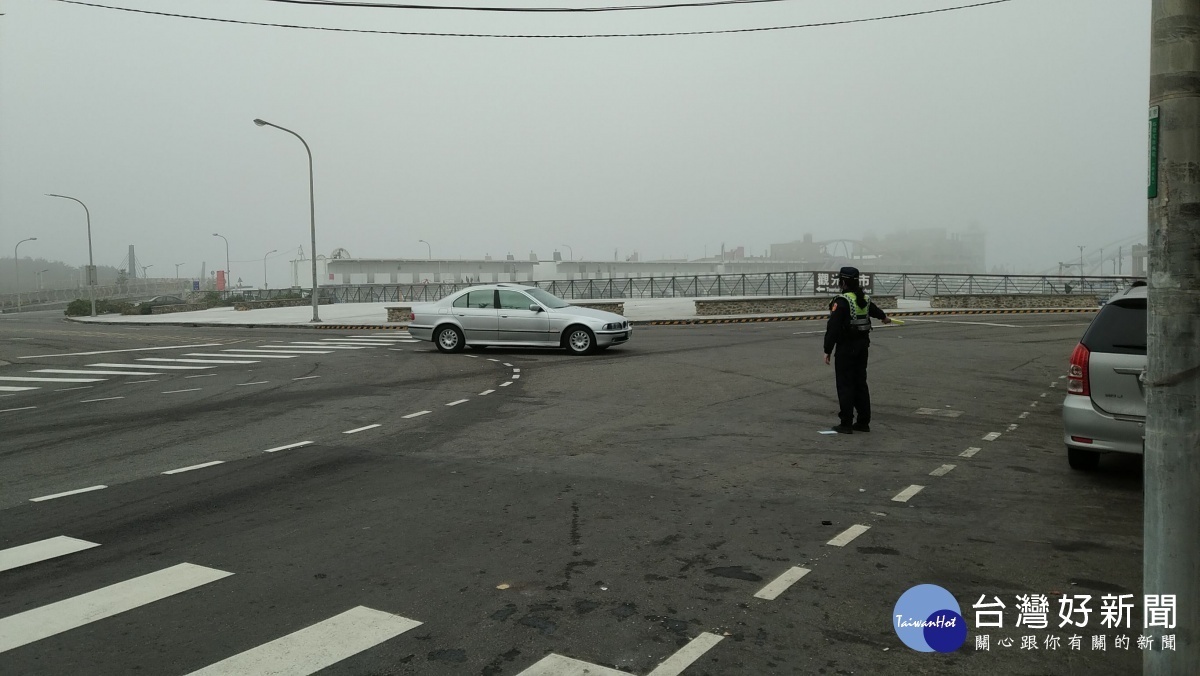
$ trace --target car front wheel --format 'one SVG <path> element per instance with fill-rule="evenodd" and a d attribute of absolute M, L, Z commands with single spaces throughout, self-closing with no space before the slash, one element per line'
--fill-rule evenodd
<path fill-rule="evenodd" d="M 1087 471 L 1097 469 L 1099 462 L 1100 456 L 1099 452 L 1073 448 L 1068 448 L 1068 460 L 1070 467 L 1076 470 Z"/>
<path fill-rule="evenodd" d="M 581 326 L 574 326 L 568 329 L 564 342 L 566 347 L 572 354 L 581 355 L 590 354 L 596 350 L 596 340 L 593 332 L 588 328 Z"/>
<path fill-rule="evenodd" d="M 456 327 L 449 325 L 438 328 L 435 335 L 435 343 L 439 351 L 446 353 L 454 353 L 462 351 L 465 343 L 461 331 Z"/>

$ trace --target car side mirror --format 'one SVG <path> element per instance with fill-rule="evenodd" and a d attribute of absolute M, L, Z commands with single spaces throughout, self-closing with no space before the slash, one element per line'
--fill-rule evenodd
<path fill-rule="evenodd" d="M 541 312 L 543 308 L 539 305 L 535 303 L 536 304 L 530 304 L 529 309 L 531 311 L 537 312 Z"/>

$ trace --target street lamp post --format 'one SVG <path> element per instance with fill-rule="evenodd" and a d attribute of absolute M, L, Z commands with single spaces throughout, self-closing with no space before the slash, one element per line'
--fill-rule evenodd
<path fill-rule="evenodd" d="M 83 206 L 87 220 L 87 228 L 89 257 L 89 261 L 87 277 L 91 307 L 91 317 L 97 316 L 94 286 L 97 280 L 95 279 L 96 273 L 93 256 L 93 251 L 90 224 L 90 212 L 84 203 L 76 198 L 68 196 L 56 194 L 47 194 L 47 196 L 71 200 L 76 202 Z"/>
<path fill-rule="evenodd" d="M 573 261 L 573 250 L 571 246 L 569 245 L 563 244 L 560 246 L 562 246 L 568 249 L 570 257 L 570 260 Z"/>
<path fill-rule="evenodd" d="M 432 261 L 431 248 L 431 247 L 429 243 L 425 240 L 422 239 L 418 241 L 421 243 L 425 243 L 427 246 L 427 258 Z"/>
<path fill-rule="evenodd" d="M 22 243 L 29 241 L 36 241 L 37 237 L 31 237 L 18 242 L 14 248 L 14 268 L 16 275 L 17 308 L 18 313 L 21 311 L 21 297 L 20 293 L 21 289 L 20 285 L 19 268 L 19 257 L 17 253 L 17 250 Z"/>
<path fill-rule="evenodd" d="M 186 263 L 176 263 L 175 265 L 174 263 L 176 270 L 176 279 L 179 279 L 179 267 Z"/>
<path fill-rule="evenodd" d="M 229 243 L 227 238 L 217 233 L 213 233 L 213 236 L 222 238 L 225 242 L 227 264 L 225 272 L 226 272 L 226 290 L 229 289 L 231 273 L 229 255 Z"/>
<path fill-rule="evenodd" d="M 313 162 L 311 150 L 306 141 L 298 134 L 291 130 L 260 119 L 255 119 L 254 123 L 259 126 L 270 126 L 293 135 L 304 145 L 309 160 L 310 196 L 310 228 L 312 252 L 316 253 L 315 218 L 315 203 L 313 169 Z M 312 297 L 313 317 L 312 322 L 320 322 L 318 311 L 318 290 L 316 256 L 312 257 Z"/>
<path fill-rule="evenodd" d="M 275 253 L 279 250 L 271 250 L 265 254 L 263 259 L 264 281 L 264 290 L 268 288 L 267 277 L 267 272 L 266 261 L 268 256 L 272 253 Z"/>
<path fill-rule="evenodd" d="M 147 275 L 146 272 L 149 268 L 154 267 L 152 263 L 151 265 L 140 266 L 142 267 L 142 276 L 143 280 L 147 279 Z"/>
<path fill-rule="evenodd" d="M 1080 250 L 1080 287 L 1082 292 L 1084 285 L 1084 259 L 1083 254 L 1085 246 L 1081 245 L 1077 245 Z"/>
<path fill-rule="evenodd" d="M 43 287 L 42 280 L 42 275 L 50 270 L 45 269 L 44 270 L 38 271 L 35 276 L 36 277 L 37 289 L 40 293 Z"/>

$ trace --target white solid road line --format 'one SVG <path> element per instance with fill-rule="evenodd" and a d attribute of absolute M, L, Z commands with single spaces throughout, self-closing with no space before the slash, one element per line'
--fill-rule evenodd
<path fill-rule="evenodd" d="M 134 352 L 155 350 L 186 349 L 217 346 L 223 345 L 227 343 L 208 343 L 204 344 L 195 344 L 176 346 L 153 347 L 111 350 L 96 351 L 73 353 L 66 353 L 34 355 L 19 357 L 21 359 L 26 359 L 48 357 L 71 356 L 88 356 L 106 354 Z"/>
<path fill-rule="evenodd" d="M 276 355 L 279 358 L 293 358 L 298 355 L 311 354 L 331 354 L 331 351 L 318 350 L 284 349 L 248 348 L 246 349 L 229 349 L 221 351 L 224 353 L 235 353 L 233 354 L 224 354 L 220 356 L 252 356 L 256 357 Z"/>
<path fill-rule="evenodd" d="M 257 359 L 290 359 L 295 358 L 295 355 L 269 354 L 258 354 L 260 353 L 242 355 L 238 354 L 199 353 L 187 353 L 183 356 L 194 357 L 225 358 L 234 357 L 253 357 Z"/>
<path fill-rule="evenodd" d="M 481 396 L 487 395 L 494 392 L 496 391 L 493 389 L 489 389 L 479 393 L 480 397 Z"/>
<path fill-rule="evenodd" d="M 342 350 L 353 350 L 372 349 L 367 346 L 337 345 L 332 345 L 327 343 L 317 342 L 293 342 L 288 345 L 295 347 L 292 349 L 307 349 L 312 350 L 319 349 Z M 262 347 L 270 347 L 268 346 L 259 346 Z"/>
<path fill-rule="evenodd" d="M 982 449 L 978 447 L 970 447 L 965 450 L 958 455 L 961 457 L 968 458 L 972 457 Z"/>
<path fill-rule="evenodd" d="M 923 490 L 924 486 L 916 485 L 910 485 L 892 498 L 892 501 L 901 502 L 906 502 L 922 490 Z"/>
<path fill-rule="evenodd" d="M 219 374 L 213 373 L 209 373 L 207 374 L 203 374 L 184 376 L 184 379 L 191 379 L 205 377 L 214 377 Z"/>
<path fill-rule="evenodd" d="M 106 489 L 107 485 L 98 485 L 89 487 L 39 497 L 30 499 L 33 502 L 40 502 L 83 493 Z"/>
<path fill-rule="evenodd" d="M 402 418 L 407 419 L 418 417 L 432 412 L 428 410 L 425 410 L 414 413 L 402 416 Z"/>
<path fill-rule="evenodd" d="M 373 647 L 421 625 L 419 621 L 360 606 L 343 613 L 193 672 L 187 676 L 307 676 Z"/>
<path fill-rule="evenodd" d="M 113 397 L 99 398 L 87 400 L 81 400 L 80 403 L 88 403 L 108 401 L 115 400 L 123 399 L 126 397 L 120 396 L 115 396 Z"/>
<path fill-rule="evenodd" d="M 773 600 L 789 588 L 792 584 L 801 579 L 812 570 L 798 566 L 793 567 L 788 570 L 754 594 L 754 597 L 766 600 Z"/>
<path fill-rule="evenodd" d="M 99 363 L 88 365 L 90 367 L 100 367 L 119 368 L 140 369 L 169 370 L 205 370 L 215 368 L 214 366 L 187 366 L 134 364 Z"/>
<path fill-rule="evenodd" d="M 340 338 L 328 338 L 320 340 L 323 343 L 337 343 L 370 345 L 389 344 L 396 342 L 391 340 L 377 339 L 362 339 Z"/>
<path fill-rule="evenodd" d="M 142 358 L 143 361 L 168 362 L 196 364 L 233 364 L 238 365 L 259 363 L 258 361 L 246 360 L 199 359 L 193 359 L 189 358 L 185 359 L 151 358 Z"/>
<path fill-rule="evenodd" d="M 444 404 L 447 406 L 455 406 L 464 403 L 466 403 L 470 400 L 466 399 L 462 399 Z"/>
<path fill-rule="evenodd" d="M 0 572 L 63 556 L 99 546 L 99 544 L 65 536 L 58 536 L 36 542 L 6 549 L 0 551 Z"/>
<path fill-rule="evenodd" d="M 24 407 L 14 408 L 0 410 L 0 413 L 14 412 L 19 411 L 28 410 L 32 410 L 38 408 L 35 406 L 28 406 Z"/>
<path fill-rule="evenodd" d="M 933 470 L 928 474 L 931 476 L 943 476 L 953 470 L 957 466 L 952 464 L 944 464 L 939 467 Z"/>
<path fill-rule="evenodd" d="M 137 384 L 155 382 L 159 382 L 159 379 L 149 379 L 145 380 L 131 381 L 126 381 L 125 384 Z"/>
<path fill-rule="evenodd" d="M 36 390 L 41 388 L 35 386 L 34 387 L 0 386 L 0 392 L 15 392 Z"/>
<path fill-rule="evenodd" d="M 78 383 L 101 382 L 107 379 L 103 378 L 58 378 L 36 377 L 10 376 L 0 377 L 0 381 L 13 382 L 33 382 L 56 383 Z"/>
<path fill-rule="evenodd" d="M 870 526 L 857 524 L 847 529 L 826 543 L 833 546 L 843 547 L 870 529 Z"/>
<path fill-rule="evenodd" d="M 269 384 L 270 381 L 256 381 L 253 382 L 237 384 L 237 386 L 248 386 L 265 384 Z"/>
<path fill-rule="evenodd" d="M 182 393 L 198 391 L 202 390 L 202 388 L 190 388 L 188 389 L 182 389 L 178 390 L 166 391 L 162 392 L 162 394 L 167 394 Z"/>
<path fill-rule="evenodd" d="M 134 578 L 28 611 L 0 619 L 0 653 L 20 647 L 93 622 L 110 617 L 229 576 L 231 573 L 188 563 L 183 563 L 168 568 Z"/>
<path fill-rule="evenodd" d="M 95 387 L 91 385 L 83 386 L 68 388 L 60 388 L 53 390 L 56 392 L 77 391 L 75 390 L 91 389 Z"/>
<path fill-rule="evenodd" d="M 264 450 L 265 453 L 270 453 L 302 447 L 314 444 L 314 441 L 304 441 Z"/>
<path fill-rule="evenodd" d="M 398 342 L 407 343 L 417 343 L 422 341 L 415 339 L 405 339 Z"/>
<path fill-rule="evenodd" d="M 1000 437 L 1001 433 L 996 432 L 992 432 L 984 436 L 983 439 L 985 441 L 994 441 Z"/>
<path fill-rule="evenodd" d="M 294 380 L 302 380 L 313 379 L 321 377 L 322 376 L 307 376 L 303 377 L 298 377 L 291 379 Z"/>
<path fill-rule="evenodd" d="M 152 375 L 163 375 L 159 373 L 138 371 L 90 370 L 52 369 L 37 369 L 29 372 L 34 373 L 69 374 L 86 375 L 133 375 L 137 376 Z"/>
<path fill-rule="evenodd" d="M 171 475 L 213 466 L 224 463 L 224 461 L 217 460 L 181 468 L 171 470 L 162 472 L 165 475 Z"/>
<path fill-rule="evenodd" d="M 411 334 L 406 331 L 398 331 L 387 334 L 389 336 L 396 336 L 407 337 Z M 347 336 L 347 338 L 374 339 L 383 340 L 383 338 L 379 338 L 375 336 Z"/>
<path fill-rule="evenodd" d="M 381 424 L 373 424 L 358 428 L 350 430 L 344 431 L 343 434 L 353 434 L 371 429 L 376 428 L 381 426 Z"/>

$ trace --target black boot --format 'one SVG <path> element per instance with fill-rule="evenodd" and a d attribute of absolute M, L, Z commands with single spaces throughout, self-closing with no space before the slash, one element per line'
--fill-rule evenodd
<path fill-rule="evenodd" d="M 832 428 L 833 431 L 842 434 L 853 434 L 852 426 L 842 423 Z"/>
<path fill-rule="evenodd" d="M 870 428 L 869 424 L 865 423 L 857 423 L 852 426 L 853 430 L 861 432 L 870 432 Z"/>

